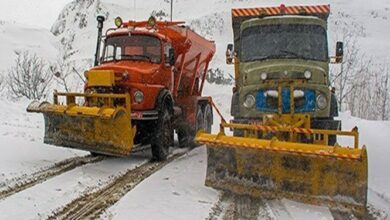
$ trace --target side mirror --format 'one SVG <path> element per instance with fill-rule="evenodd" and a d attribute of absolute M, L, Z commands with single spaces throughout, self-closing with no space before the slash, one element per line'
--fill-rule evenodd
<path fill-rule="evenodd" d="M 226 63 L 229 64 L 233 64 L 234 56 L 234 48 L 233 44 L 229 44 L 227 45 L 226 56 Z"/>
<path fill-rule="evenodd" d="M 336 43 L 336 56 L 335 60 L 336 58 L 335 62 L 338 63 L 342 63 L 343 61 L 344 50 L 343 46 L 343 42 L 340 42 L 340 41 Z"/>
<path fill-rule="evenodd" d="M 168 61 L 169 65 L 174 66 L 175 62 L 175 52 L 173 48 L 170 48 L 168 52 Z"/>

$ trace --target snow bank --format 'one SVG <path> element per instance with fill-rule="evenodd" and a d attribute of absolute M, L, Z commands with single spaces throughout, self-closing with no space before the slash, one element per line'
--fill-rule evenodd
<path fill-rule="evenodd" d="M 368 156 L 368 161 L 369 167 L 368 171 L 369 177 L 369 202 L 375 203 L 375 198 L 379 195 L 383 197 L 383 203 L 387 200 L 389 209 L 390 209 L 390 174 L 388 169 L 390 166 L 390 162 L 389 158 L 390 154 L 390 121 L 370 121 L 352 117 L 349 112 L 341 113 L 340 118 L 342 121 L 344 130 L 350 130 L 356 126 L 359 128 L 360 136 L 360 144 L 367 146 Z M 344 139 L 341 139 L 341 144 L 347 144 L 351 142 Z"/>

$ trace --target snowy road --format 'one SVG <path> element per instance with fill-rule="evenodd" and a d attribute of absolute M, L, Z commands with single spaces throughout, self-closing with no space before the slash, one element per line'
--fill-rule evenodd
<path fill-rule="evenodd" d="M 257 200 L 232 196 L 226 196 L 215 190 L 204 185 L 207 163 L 206 158 L 206 147 L 201 147 L 194 150 L 169 164 L 136 187 L 110 208 L 101 216 L 104 219 L 128 219 L 130 215 L 134 219 L 158 219 L 162 220 L 167 219 L 225 219 L 223 220 L 254 219 L 285 220 L 310 220 L 314 219 L 327 220 L 333 219 L 332 215 L 328 208 L 303 204 L 287 200 L 271 200 L 267 201 Z"/>
<path fill-rule="evenodd" d="M 128 158 L 110 158 L 97 163 L 88 164 L 77 168 L 63 174 L 55 177 L 35 186 L 13 195 L 1 201 L 0 202 L 0 219 L 40 219 L 47 218 L 54 211 L 64 206 L 85 193 L 97 190 L 105 185 L 117 176 L 145 163 L 149 160 L 150 156 L 135 154 Z"/>

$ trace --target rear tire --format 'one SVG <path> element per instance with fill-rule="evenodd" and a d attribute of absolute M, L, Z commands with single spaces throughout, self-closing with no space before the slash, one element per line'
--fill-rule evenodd
<path fill-rule="evenodd" d="M 169 110 L 167 105 L 164 105 L 162 109 L 161 109 L 159 113 L 159 117 L 153 138 L 151 146 L 152 152 L 153 160 L 159 161 L 163 161 L 167 159 L 169 154 L 169 147 L 172 145 L 173 141 L 173 135 L 172 116 Z"/>
<path fill-rule="evenodd" d="M 193 139 L 194 136 L 190 130 L 190 128 L 188 127 L 182 127 L 184 128 L 180 128 L 177 133 L 178 134 L 179 148 L 184 148 L 188 147 L 192 148 L 196 145 L 195 144 L 192 139 Z"/>
<path fill-rule="evenodd" d="M 205 123 L 204 113 L 202 110 L 202 105 L 198 104 L 195 121 L 195 129 L 188 126 L 184 126 L 178 130 L 178 134 L 179 146 L 180 148 L 191 147 L 189 148 L 194 148 L 198 145 L 194 143 L 194 138 L 195 136 L 197 131 L 201 129 L 204 129 L 204 121 Z"/>
<path fill-rule="evenodd" d="M 195 133 L 201 129 L 204 129 L 204 114 L 202 110 L 202 108 L 199 104 L 198 106 L 196 115 L 195 132 Z"/>
<path fill-rule="evenodd" d="M 212 109 L 210 105 L 208 104 L 207 104 L 204 109 L 204 118 L 203 127 L 205 132 L 207 133 L 211 133 L 212 129 L 213 119 Z"/>

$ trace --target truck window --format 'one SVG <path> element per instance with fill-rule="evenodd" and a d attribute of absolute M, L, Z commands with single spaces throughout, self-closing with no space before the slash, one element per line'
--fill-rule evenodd
<path fill-rule="evenodd" d="M 299 59 L 325 61 L 328 61 L 327 35 L 326 31 L 323 27 L 315 25 L 291 24 L 281 24 L 277 25 L 271 25 L 250 27 L 242 31 L 241 41 L 240 60 L 243 62 L 271 59 Z"/>
<path fill-rule="evenodd" d="M 115 56 L 115 60 L 132 60 L 149 62 L 156 63 L 161 63 L 161 43 L 159 39 L 155 37 L 146 35 L 133 35 L 131 36 L 125 35 L 123 36 L 119 36 L 111 37 L 107 39 L 104 51 L 104 62 L 113 61 Z"/>

